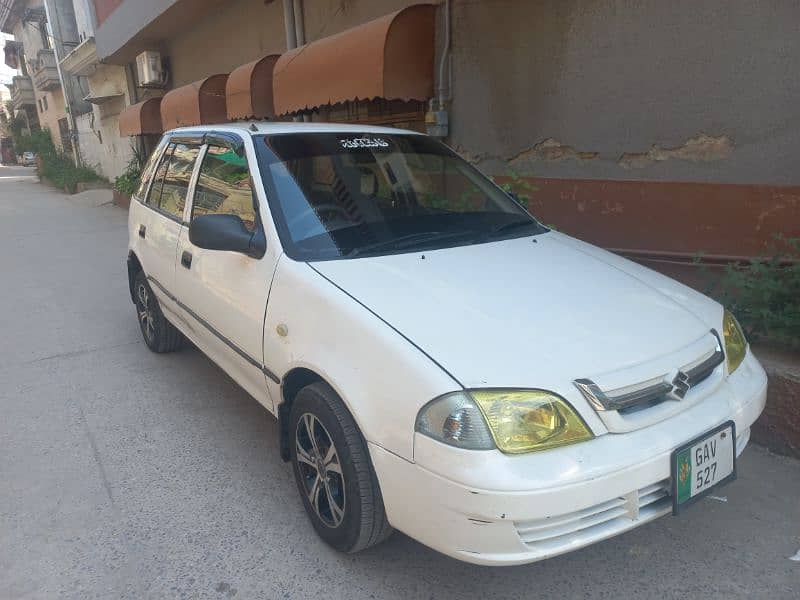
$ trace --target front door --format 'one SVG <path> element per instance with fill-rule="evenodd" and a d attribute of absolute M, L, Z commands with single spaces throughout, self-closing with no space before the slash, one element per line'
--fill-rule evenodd
<path fill-rule="evenodd" d="M 199 346 L 237 382 L 269 409 L 273 408 L 266 388 L 263 355 L 263 326 L 270 285 L 278 256 L 269 249 L 264 257 L 256 258 L 235 252 L 201 249 L 190 242 L 188 226 L 184 224 L 179 234 L 175 280 L 175 294 L 182 304 Z M 243 144 L 231 144 L 211 138 L 204 147 L 188 219 L 207 214 L 232 214 L 240 217 L 247 228 L 255 232 L 261 225 L 247 157 Z"/>
<path fill-rule="evenodd" d="M 133 224 L 135 232 L 139 237 L 140 257 L 145 273 L 161 304 L 169 314 L 175 310 L 171 297 L 174 281 L 177 246 L 182 224 L 184 220 L 184 208 L 193 168 L 201 147 L 199 140 L 193 143 L 189 141 L 171 141 L 161 157 L 144 203 L 145 208 L 137 208 L 135 215 L 137 219 Z"/>

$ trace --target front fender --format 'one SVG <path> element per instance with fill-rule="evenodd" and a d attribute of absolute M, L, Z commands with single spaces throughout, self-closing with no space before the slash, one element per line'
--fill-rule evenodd
<path fill-rule="evenodd" d="M 306 264 L 294 261 L 284 256 L 280 260 L 274 279 L 267 309 L 264 330 L 264 353 L 266 366 L 281 378 L 294 368 L 306 368 L 320 375 L 342 398 L 366 440 L 409 460 L 413 458 L 414 425 L 419 409 L 435 397 L 462 387 L 420 350 L 377 316 Z"/>

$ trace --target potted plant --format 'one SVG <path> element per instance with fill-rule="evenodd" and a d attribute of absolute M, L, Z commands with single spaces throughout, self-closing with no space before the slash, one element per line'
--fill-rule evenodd
<path fill-rule="evenodd" d="M 115 204 L 124 208 L 129 207 L 131 198 L 139 186 L 141 175 L 141 155 L 134 149 L 133 156 L 129 162 L 124 172 L 119 176 L 115 178 L 113 189 L 113 200 Z"/>

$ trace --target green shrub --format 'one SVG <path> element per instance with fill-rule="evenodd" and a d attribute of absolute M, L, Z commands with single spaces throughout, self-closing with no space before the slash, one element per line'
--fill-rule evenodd
<path fill-rule="evenodd" d="M 58 187 L 74 194 L 77 190 L 77 184 L 83 182 L 103 181 L 102 179 L 91 167 L 76 167 L 71 156 L 63 153 L 57 153 L 46 157 L 42 155 L 42 164 L 40 170 L 40 176 L 46 179 Z"/>
<path fill-rule="evenodd" d="M 50 131 L 44 130 L 33 131 L 30 135 L 19 135 L 14 138 L 15 151 L 19 156 L 25 152 L 33 152 L 43 157 L 46 155 L 55 154 L 56 150 L 49 132 Z"/>
<path fill-rule="evenodd" d="M 800 238 L 786 238 L 778 235 L 770 250 L 771 257 L 755 259 L 746 264 L 728 264 L 720 281 L 709 290 L 712 295 L 735 314 L 750 340 L 766 339 L 794 347 L 800 347 L 800 259 Z"/>
<path fill-rule="evenodd" d="M 492 180 L 502 189 L 507 193 L 513 196 L 524 208 L 529 209 L 529 203 L 531 199 L 531 194 L 539 189 L 521 176 L 515 170 L 510 169 L 505 175 L 492 177 Z"/>
<path fill-rule="evenodd" d="M 128 164 L 125 171 L 119 176 L 115 178 L 113 186 L 115 190 L 131 198 L 139 186 L 141 177 L 141 170 L 139 158 L 135 155 Z"/>
<path fill-rule="evenodd" d="M 77 192 L 77 183 L 84 182 L 102 181 L 102 177 L 92 168 L 86 166 L 76 167 L 72 156 L 58 150 L 52 141 L 49 130 L 34 131 L 30 136 L 21 136 L 17 142 L 17 152 L 31 151 L 36 153 L 40 159 L 39 175 L 56 186 L 71 193 Z"/>

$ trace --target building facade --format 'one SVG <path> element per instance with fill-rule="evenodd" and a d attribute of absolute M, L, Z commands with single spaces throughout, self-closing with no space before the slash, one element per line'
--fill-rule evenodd
<path fill-rule="evenodd" d="M 524 184 L 531 211 L 546 223 L 690 280 L 698 252 L 710 267 L 765 252 L 775 233 L 800 236 L 800 174 L 794 165 L 800 146 L 800 81 L 794 76 L 800 61 L 800 5 L 794 2 L 614 0 L 433 0 L 434 24 L 430 41 L 432 55 L 419 62 L 421 50 L 396 40 L 399 55 L 389 58 L 430 72 L 413 74 L 397 66 L 392 75 L 407 79 L 423 75 L 431 79 L 425 97 L 370 86 L 368 59 L 373 48 L 357 56 L 339 52 L 341 35 L 352 41 L 373 36 L 376 20 L 419 3 L 401 0 L 74 0 L 77 19 L 86 21 L 82 46 L 93 36 L 92 95 L 113 98 L 95 106 L 92 123 L 81 124 L 81 138 L 91 130 L 111 143 L 117 158 L 102 169 L 112 179 L 125 161 L 122 143 L 113 132 L 119 110 L 134 104 L 138 115 L 159 116 L 157 105 L 141 109 L 141 103 L 194 83 L 197 90 L 214 88 L 207 78 L 237 73 L 255 82 L 258 69 L 276 69 L 261 86 L 275 92 L 277 117 L 383 123 L 433 131 L 490 175 Z M 310 78 L 314 65 L 291 82 L 291 102 L 278 111 L 277 96 L 288 80 L 279 70 L 315 61 L 328 67 L 319 80 Z M 164 80 L 141 83 L 136 60 L 144 52 L 156 53 Z M 243 65 L 275 56 L 268 68 L 265 63 L 241 71 Z M 151 124 L 145 133 L 156 136 L 158 127 Z M 305 48 L 283 62 L 297 45 Z M 417 36 L 413 27 L 397 35 Z M 326 93 L 339 102 L 318 101 Z M 339 54 L 350 62 L 336 63 Z"/>
<path fill-rule="evenodd" d="M 7 42 L 4 49 L 6 64 L 19 71 L 9 87 L 15 111 L 26 120 L 28 130 L 40 128 L 48 130 L 57 148 L 68 153 L 78 152 L 78 141 L 73 120 L 91 109 L 82 99 L 84 90 L 88 88 L 85 80 L 61 72 L 58 61 L 78 44 L 76 23 L 72 0 L 10 0 L 0 6 L 0 28 L 3 32 L 13 34 L 15 40 Z"/>
<path fill-rule="evenodd" d="M 134 102 L 126 66 L 101 64 L 98 58 L 95 40 L 96 16 L 94 3 L 90 0 L 72 0 L 75 16 L 78 44 L 62 58 L 60 65 L 62 70 L 86 81 L 88 86 L 84 98 L 91 106 L 90 110 L 76 118 L 76 128 L 84 164 L 92 166 L 100 175 L 112 180 L 124 171 L 134 156 L 132 140 L 120 136 L 118 122 L 121 111 Z"/>
<path fill-rule="evenodd" d="M 63 148 L 65 137 L 68 150 L 70 145 L 63 92 L 56 66 L 52 35 L 49 34 L 44 4 L 35 0 L 15 2 L 10 6 L 0 9 L 5 11 L 2 30 L 13 35 L 15 42 L 6 44 L 6 64 L 19 70 L 10 89 L 16 112 L 22 111 L 28 123 L 28 129 L 33 130 L 40 127 L 49 130 L 54 142 L 58 147 Z"/>

